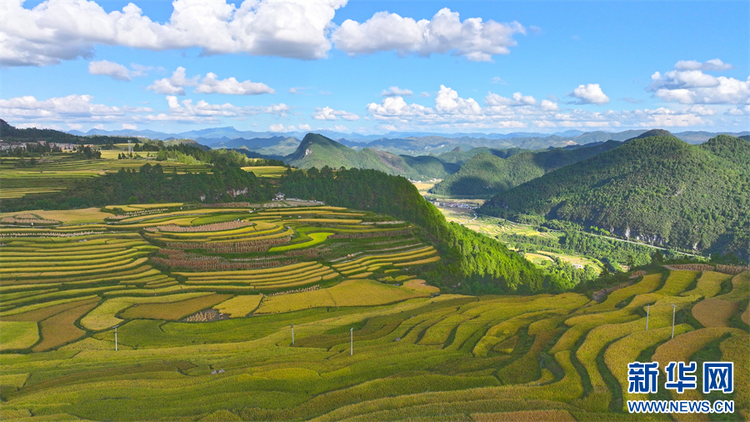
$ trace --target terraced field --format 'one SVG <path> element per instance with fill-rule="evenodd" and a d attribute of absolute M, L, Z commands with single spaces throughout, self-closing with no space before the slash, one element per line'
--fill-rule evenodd
<path fill-rule="evenodd" d="M 32 167 L 16 167 L 17 158 L 11 157 L 4 157 L 0 163 L 0 184 L 3 188 L 0 192 L 0 199 L 18 198 L 29 194 L 61 191 L 73 186 L 78 180 L 95 177 L 107 173 L 114 173 L 122 169 L 138 169 L 144 164 L 144 160 L 133 159 L 117 160 L 116 155 L 119 151 L 103 151 L 106 159 L 96 160 L 85 160 L 77 159 L 70 153 L 55 153 L 51 154 Z M 211 171 L 207 165 L 190 165 L 177 162 L 160 162 L 165 171 L 191 172 L 202 171 Z"/>
<path fill-rule="evenodd" d="M 407 222 L 383 224 L 384 216 L 332 207 L 189 208 L 183 204 L 158 204 L 151 207 L 107 207 L 108 218 L 86 224 L 72 223 L 32 228 L 28 223 L 7 224 L 0 229 L 0 353 L 0 420 L 84 419 L 101 420 L 185 419 L 190 420 L 397 420 L 605 420 L 637 418 L 623 412 L 623 401 L 634 397 L 627 393 L 627 363 L 634 361 L 735 361 L 735 386 L 750 386 L 750 334 L 746 321 L 750 284 L 750 274 L 669 270 L 645 275 L 598 303 L 580 294 L 479 297 L 439 294 L 418 276 L 440 256 L 432 246 L 422 243 Z M 733 394 L 713 398 L 736 400 L 732 421 L 750 419 L 750 389 L 737 387 Z M 671 398 L 703 399 L 700 391 Z M 673 303 L 676 307 L 675 337 L 671 338 Z M 650 398 L 665 398 L 662 372 L 660 393 Z"/>

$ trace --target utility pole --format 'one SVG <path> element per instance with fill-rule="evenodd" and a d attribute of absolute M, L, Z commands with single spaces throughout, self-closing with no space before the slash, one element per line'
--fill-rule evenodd
<path fill-rule="evenodd" d="M 672 332 L 671 337 L 673 340 L 674 336 L 675 316 L 676 312 L 676 305 L 672 304 L 673 308 L 673 315 L 672 328 Z"/>
<path fill-rule="evenodd" d="M 350 328 L 351 339 L 350 342 L 350 356 L 353 356 L 353 328 L 354 327 Z"/>
<path fill-rule="evenodd" d="M 647 316 L 646 327 L 646 331 L 648 331 L 649 324 L 650 306 L 651 305 L 647 305 Z"/>
<path fill-rule="evenodd" d="M 292 346 L 293 345 L 295 344 L 294 333 L 294 327 L 292 323 L 291 325 L 292 342 Z"/>

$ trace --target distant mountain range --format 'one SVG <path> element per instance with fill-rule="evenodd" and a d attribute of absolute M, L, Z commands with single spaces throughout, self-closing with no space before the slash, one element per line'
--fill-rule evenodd
<path fill-rule="evenodd" d="M 521 214 L 539 215 L 551 219 L 570 221 L 586 226 L 594 226 L 624 237 L 638 239 L 661 245 L 707 251 L 733 252 L 744 259 L 750 257 L 750 145 L 747 140 L 722 134 L 700 145 L 690 145 L 666 131 L 656 130 L 641 135 L 599 155 L 561 168 L 496 195 L 481 208 L 483 213 L 514 218 Z"/>
<path fill-rule="evenodd" d="M 545 149 L 551 147 L 563 147 L 571 145 L 580 145 L 611 140 L 622 141 L 632 138 L 646 132 L 646 130 L 631 130 L 611 133 L 602 131 L 586 132 L 575 130 L 569 130 L 553 134 L 526 132 L 518 132 L 505 134 L 489 133 L 463 133 L 443 134 L 424 132 L 391 132 L 380 135 L 368 135 L 330 131 L 317 131 L 316 133 L 355 149 L 370 148 L 399 155 L 409 155 L 414 156 L 445 153 L 459 147 L 465 150 L 480 147 L 499 149 L 517 148 L 530 149 Z M 80 136 L 97 135 L 120 136 L 136 136 L 162 140 L 175 139 L 192 139 L 211 148 L 245 149 L 267 155 L 284 156 L 293 153 L 307 132 L 276 133 L 272 132 L 241 131 L 231 127 L 221 127 L 175 133 L 158 132 L 149 130 L 122 130 L 110 131 L 94 129 L 87 132 L 71 131 L 69 133 Z M 706 132 L 681 132 L 674 135 L 686 142 L 694 144 L 702 143 L 719 134 Z M 734 136 L 750 135 L 750 132 L 727 133 Z"/>

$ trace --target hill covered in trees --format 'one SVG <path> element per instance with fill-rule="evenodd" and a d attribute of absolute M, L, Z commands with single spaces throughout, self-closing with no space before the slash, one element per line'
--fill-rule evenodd
<path fill-rule="evenodd" d="M 366 148 L 358 151 L 318 134 L 311 133 L 306 135 L 295 152 L 286 157 L 287 164 L 303 169 L 308 169 L 313 167 L 320 168 L 326 166 L 337 169 L 343 167 L 348 169 L 353 168 L 373 169 L 381 171 L 387 174 L 400 175 L 414 179 L 433 178 L 442 178 L 457 170 L 459 166 L 452 163 L 446 163 L 433 156 L 400 156 L 387 152 Z"/>
<path fill-rule="evenodd" d="M 594 156 L 617 147 L 621 142 L 611 140 L 600 144 L 570 149 L 555 148 L 550 150 L 534 152 L 520 152 L 506 158 L 499 156 L 492 151 L 483 152 L 473 156 L 456 173 L 452 174 L 436 185 L 429 192 L 434 194 L 459 196 L 468 195 L 485 195 L 492 194 L 507 190 L 560 168 Z"/>
<path fill-rule="evenodd" d="M 522 214 L 540 215 L 550 219 L 565 220 L 606 230 L 626 238 L 643 240 L 655 244 L 701 251 L 734 253 L 746 260 L 750 254 L 750 179 L 750 143 L 742 139 L 726 135 L 720 135 L 701 145 L 690 145 L 663 131 L 646 133 L 616 148 L 580 162 L 562 168 L 497 195 L 484 205 L 480 211 L 496 216 L 517 217 Z"/>

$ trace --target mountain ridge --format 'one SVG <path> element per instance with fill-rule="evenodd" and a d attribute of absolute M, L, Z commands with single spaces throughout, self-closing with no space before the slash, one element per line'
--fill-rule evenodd
<path fill-rule="evenodd" d="M 546 218 L 570 221 L 586 226 L 594 226 L 627 238 L 633 238 L 657 244 L 701 251 L 730 251 L 746 259 L 750 254 L 750 214 L 750 168 L 736 164 L 750 162 L 750 143 L 735 137 L 720 135 L 701 145 L 691 145 L 671 135 L 633 138 L 616 148 L 588 159 L 575 163 L 496 195 L 481 208 L 482 212 L 492 215 L 511 217 L 526 214 L 542 215 Z"/>

